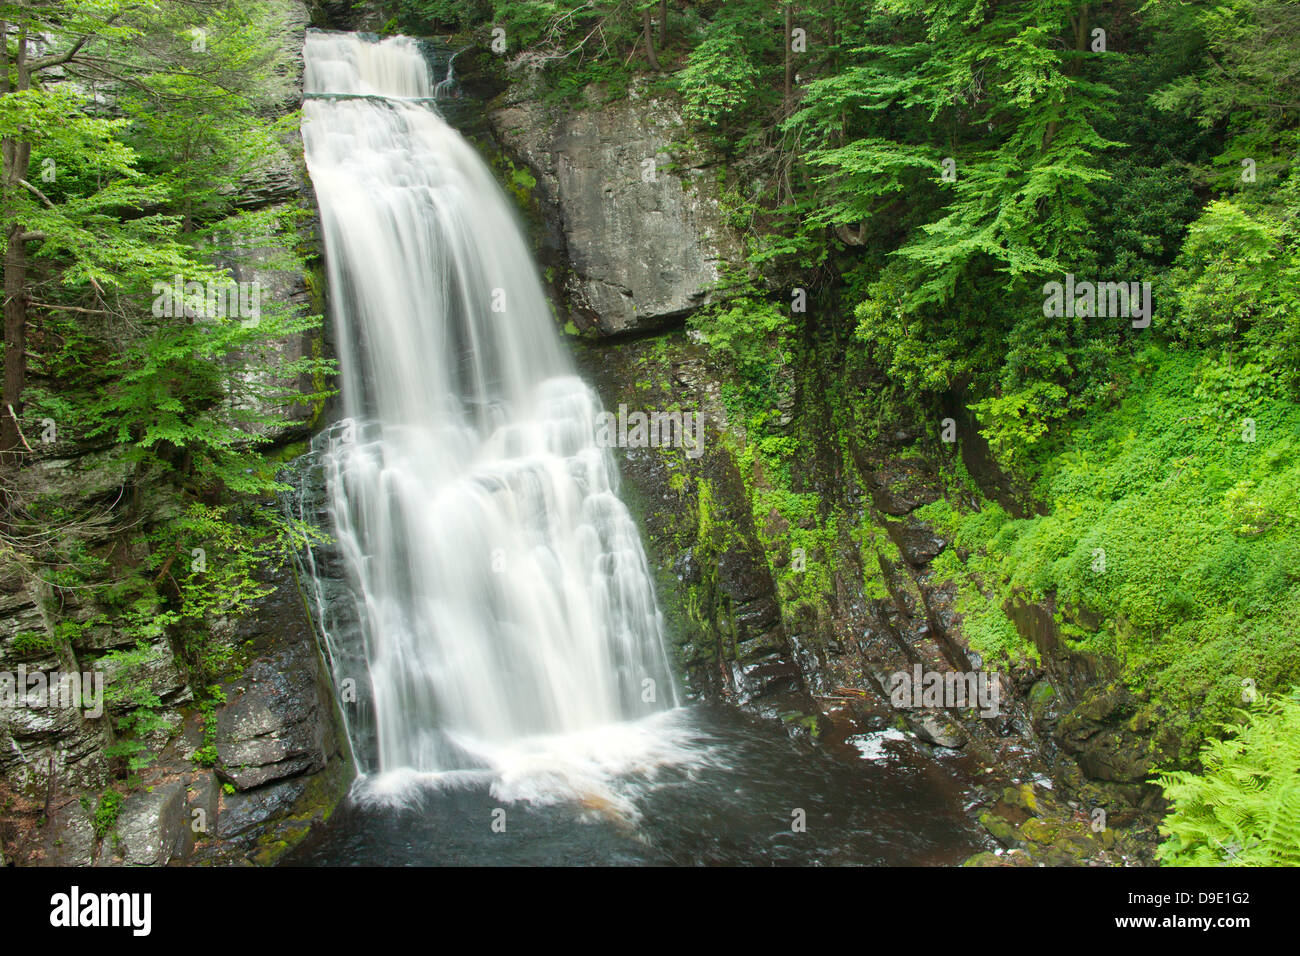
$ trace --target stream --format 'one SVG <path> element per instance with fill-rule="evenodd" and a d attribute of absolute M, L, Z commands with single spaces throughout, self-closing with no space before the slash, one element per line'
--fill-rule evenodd
<path fill-rule="evenodd" d="M 291 866 L 558 865 L 562 866 L 703 865 L 906 865 L 956 865 L 985 847 L 987 839 L 963 812 L 963 776 L 925 754 L 901 734 L 863 743 L 873 758 L 844 759 L 789 739 L 779 727 L 752 719 L 726 707 L 700 705 L 673 712 L 699 757 L 691 763 L 622 778 L 616 784 L 634 808 L 628 814 L 602 801 L 506 802 L 493 795 L 499 784 L 485 780 L 455 778 L 411 792 L 398 806 L 354 795 L 282 862 Z M 795 810 L 804 810 L 805 830 L 796 830 Z"/>

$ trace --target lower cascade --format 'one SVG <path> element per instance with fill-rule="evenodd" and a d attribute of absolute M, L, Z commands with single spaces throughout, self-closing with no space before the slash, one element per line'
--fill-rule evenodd
<path fill-rule="evenodd" d="M 333 626 L 343 615 L 317 584 L 318 610 L 357 765 L 369 793 L 392 794 L 411 782 L 488 778 L 499 795 L 538 799 L 572 797 L 610 801 L 609 781 L 674 760 L 674 714 L 679 702 L 665 651 L 662 620 L 636 525 L 619 497 L 616 463 L 597 433 L 604 416 L 598 397 L 576 374 L 561 345 L 537 272 L 508 201 L 475 149 L 438 114 L 428 65 L 416 41 L 311 31 L 306 43 L 305 151 L 320 208 L 346 418 L 319 436 L 313 449 L 324 476 L 333 534 L 355 604 L 355 627 Z"/>

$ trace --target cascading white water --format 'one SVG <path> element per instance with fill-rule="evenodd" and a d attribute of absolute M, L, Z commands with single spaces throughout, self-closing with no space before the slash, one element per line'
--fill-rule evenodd
<path fill-rule="evenodd" d="M 617 772 L 664 759 L 660 714 L 678 703 L 664 648 L 661 619 L 637 529 L 619 498 L 613 455 L 596 442 L 597 396 L 572 372 L 531 257 L 506 197 L 477 153 L 434 109 L 428 68 L 415 41 L 312 32 L 307 35 L 303 131 L 308 168 L 319 200 L 347 421 L 331 430 L 322 449 L 336 537 L 358 597 L 366 674 L 346 674 L 347 649 L 331 648 L 336 678 L 368 683 L 371 700 L 351 733 L 363 769 L 387 775 L 483 769 L 507 775 L 528 767 L 544 775 L 583 776 L 574 766 Z"/>

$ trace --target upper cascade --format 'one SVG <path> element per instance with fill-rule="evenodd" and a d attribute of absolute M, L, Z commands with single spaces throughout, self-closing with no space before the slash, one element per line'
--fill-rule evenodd
<path fill-rule="evenodd" d="M 407 37 L 395 37 L 372 43 L 361 41 L 354 35 L 311 31 L 307 37 L 305 55 L 306 64 L 304 90 L 307 95 L 362 95 L 395 98 L 428 98 L 433 96 L 433 87 L 427 66 L 417 41 Z"/>

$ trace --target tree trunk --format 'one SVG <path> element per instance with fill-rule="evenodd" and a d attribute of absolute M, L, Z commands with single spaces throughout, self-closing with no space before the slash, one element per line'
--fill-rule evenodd
<path fill-rule="evenodd" d="M 25 385 L 26 367 L 26 330 L 27 316 L 26 257 L 22 226 L 14 225 L 8 231 L 4 270 L 4 365 L 2 423 L 0 427 L 0 452 L 7 461 L 15 454 L 20 442 L 17 424 L 14 416 L 22 412 L 21 394 Z"/>
<path fill-rule="evenodd" d="M 1080 54 L 1087 53 L 1089 46 L 1088 42 L 1090 33 L 1088 28 L 1089 4 L 1084 4 L 1080 9 L 1077 17 L 1071 17 L 1071 26 L 1074 36 L 1074 50 Z M 1046 151 L 1053 141 L 1059 128 L 1059 121 L 1054 119 L 1047 124 L 1042 143 L 1042 150 Z M 1083 60 L 1082 56 L 1077 56 L 1068 61 L 1063 69 L 1066 76 L 1078 76 L 1082 70 Z"/>
<path fill-rule="evenodd" d="M 652 15 L 651 8 L 648 4 L 642 11 L 644 39 L 650 67 L 656 71 L 660 69 L 654 45 Z"/>
<path fill-rule="evenodd" d="M 839 71 L 839 35 L 838 12 L 833 5 L 828 17 L 829 47 L 829 54 L 830 72 L 832 76 L 837 75 Z"/>
<path fill-rule="evenodd" d="M 30 143 L 8 138 L 2 144 L 4 167 L 4 218 L 7 224 L 7 247 L 4 266 L 4 364 L 3 393 L 0 399 L 0 459 L 8 463 L 16 457 L 20 439 L 16 417 L 22 410 L 21 397 L 26 377 L 27 276 L 26 231 L 23 225 L 12 221 L 10 203 L 26 178 L 30 159 Z M 7 54 L 3 60 L 3 93 L 8 94 L 13 89 L 21 91 L 31 88 L 26 46 L 27 32 L 24 26 L 18 32 L 14 65 L 16 82 L 11 88 Z"/>
<path fill-rule="evenodd" d="M 793 53 L 792 49 L 793 35 L 793 3 L 787 3 L 785 7 L 785 61 L 784 94 L 783 102 L 785 110 L 789 110 L 792 101 L 793 91 Z"/>
<path fill-rule="evenodd" d="M 660 0 L 659 13 L 659 19 L 660 35 L 659 40 L 661 48 L 665 47 L 668 41 L 668 4 L 667 0 Z"/>

